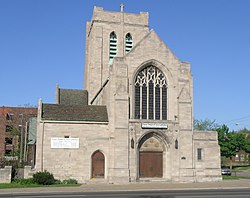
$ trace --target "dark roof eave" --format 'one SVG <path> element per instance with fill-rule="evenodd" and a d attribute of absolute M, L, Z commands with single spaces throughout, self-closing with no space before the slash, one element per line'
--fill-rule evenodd
<path fill-rule="evenodd" d="M 44 122 L 57 123 L 74 123 L 85 124 L 83 123 L 88 124 L 88 123 L 91 124 L 99 123 L 108 124 L 109 122 L 110 121 L 96 120 L 64 120 L 48 119 L 48 118 L 46 119 L 42 118 L 40 122 Z"/>

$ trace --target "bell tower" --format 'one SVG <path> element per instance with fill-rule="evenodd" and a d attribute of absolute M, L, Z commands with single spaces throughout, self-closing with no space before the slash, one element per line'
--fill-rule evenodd
<path fill-rule="evenodd" d="M 124 6 L 122 3 L 120 7 L 120 12 L 113 12 L 104 10 L 100 7 L 94 7 L 94 9 L 91 21 L 86 23 L 86 40 L 84 82 L 84 89 L 88 90 L 89 94 L 89 101 L 91 101 L 95 96 L 105 82 L 109 76 L 110 67 L 112 67 L 114 57 L 124 57 L 141 39 L 144 36 L 149 32 L 148 25 L 148 13 L 144 12 L 137 14 L 128 13 L 124 12 Z"/>

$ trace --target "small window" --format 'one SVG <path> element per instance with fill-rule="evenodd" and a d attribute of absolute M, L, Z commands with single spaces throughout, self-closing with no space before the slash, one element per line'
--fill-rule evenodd
<path fill-rule="evenodd" d="M 245 156 L 246 155 L 242 154 L 240 156 L 240 161 L 245 161 Z"/>
<path fill-rule="evenodd" d="M 14 114 L 8 113 L 7 112 L 6 119 L 6 120 L 11 121 L 13 121 L 13 118 Z"/>
<path fill-rule="evenodd" d="M 13 143 L 13 139 L 11 138 L 5 138 L 5 144 L 8 145 L 12 145 Z"/>
<path fill-rule="evenodd" d="M 203 149 L 199 148 L 197 150 L 197 160 L 202 160 L 202 150 Z"/>
<path fill-rule="evenodd" d="M 109 45 L 109 63 L 111 64 L 113 63 L 113 59 L 117 54 L 117 37 L 115 33 L 116 32 L 111 32 L 110 36 Z"/>
<path fill-rule="evenodd" d="M 132 46 L 133 48 L 133 43 L 131 34 L 129 33 L 126 34 L 125 43 L 125 51 L 127 54 L 130 50 L 131 52 Z"/>
<path fill-rule="evenodd" d="M 176 138 L 175 143 L 175 149 L 178 149 L 178 140 Z"/>
<path fill-rule="evenodd" d="M 6 125 L 6 132 L 10 132 L 13 131 L 13 127 L 8 125 Z"/>
<path fill-rule="evenodd" d="M 11 155 L 12 154 L 12 150 L 8 150 L 10 149 L 6 150 L 8 149 L 5 150 L 5 155 Z"/>

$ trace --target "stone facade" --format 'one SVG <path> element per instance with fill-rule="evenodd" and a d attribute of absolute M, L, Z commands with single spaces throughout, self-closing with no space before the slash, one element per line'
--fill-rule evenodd
<path fill-rule="evenodd" d="M 59 108 L 56 113 L 54 107 L 44 105 L 41 101 L 39 105 L 38 120 L 37 153 L 36 170 L 47 170 L 53 172 L 56 177 L 61 179 L 74 178 L 81 182 L 101 181 L 111 183 L 122 183 L 142 181 L 190 182 L 217 181 L 221 180 L 220 165 L 220 151 L 216 132 L 199 132 L 193 131 L 193 82 L 189 63 L 180 61 L 153 30 L 148 29 L 148 13 L 133 14 L 131 13 L 106 11 L 95 6 L 91 22 L 87 22 L 86 31 L 86 45 L 84 86 L 88 93 L 88 105 L 68 99 L 73 103 L 62 104 L 56 100 Z M 67 115 L 63 120 L 58 114 L 59 110 Z M 93 108 L 97 110 L 90 113 L 85 109 Z M 78 142 L 77 147 L 71 145 L 73 141 Z M 97 114 L 103 115 L 98 119 Z M 77 113 L 71 109 L 78 109 Z M 86 115 L 92 118 L 87 120 Z M 57 142 L 56 148 L 52 145 Z M 101 110 L 101 106 L 107 108 Z"/>

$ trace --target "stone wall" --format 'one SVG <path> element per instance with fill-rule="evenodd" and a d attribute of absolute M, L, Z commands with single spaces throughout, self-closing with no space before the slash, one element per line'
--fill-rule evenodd
<path fill-rule="evenodd" d="M 5 166 L 5 168 L 0 169 L 0 183 L 11 183 L 11 178 L 12 166 Z"/>
<path fill-rule="evenodd" d="M 193 135 L 194 149 L 194 160 L 195 172 L 194 172 L 196 179 L 197 182 L 216 181 L 221 181 L 222 179 L 221 174 L 221 170 L 220 165 L 221 167 L 220 154 L 220 148 L 218 144 L 218 141 L 217 132 L 213 131 L 194 131 Z M 198 156 L 197 149 L 201 149 L 201 158 L 197 159 Z"/>
<path fill-rule="evenodd" d="M 25 166 L 23 172 L 23 178 L 25 179 L 32 178 L 33 174 L 37 171 L 31 168 L 33 167 L 29 166 Z"/>
<path fill-rule="evenodd" d="M 38 133 L 36 166 L 35 167 L 36 171 L 46 171 L 53 173 L 54 177 L 61 180 L 68 179 L 70 178 L 75 179 L 80 183 L 84 183 L 91 180 L 91 157 L 94 152 L 98 150 L 104 154 L 105 158 L 105 180 L 109 175 L 108 168 L 108 163 L 110 168 L 109 155 L 113 154 L 109 149 L 109 140 L 107 124 L 82 123 L 78 123 L 42 123 L 38 125 L 43 125 L 44 131 L 40 130 L 40 126 L 38 126 Z M 68 136 L 72 138 L 79 138 L 79 148 L 51 148 L 51 138 L 56 137 L 64 138 L 62 137 Z"/>

